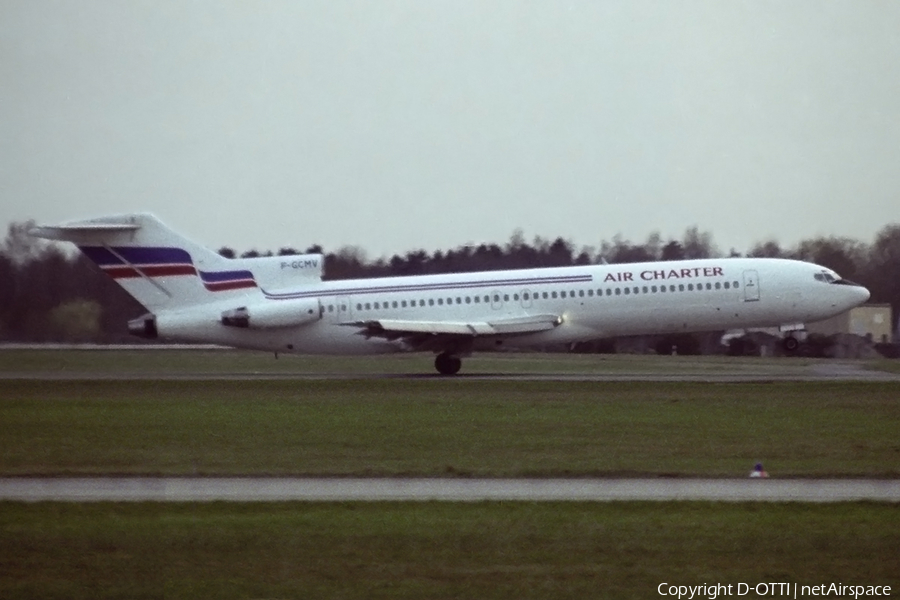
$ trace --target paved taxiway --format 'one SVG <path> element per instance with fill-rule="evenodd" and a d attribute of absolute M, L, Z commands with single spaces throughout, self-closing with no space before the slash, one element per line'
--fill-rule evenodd
<path fill-rule="evenodd" d="M 900 502 L 900 480 L 825 480 L 677 479 L 497 479 L 383 478 L 254 478 L 125 477 L 119 478 L 0 478 L 0 499 L 31 502 L 44 501 L 85 502 L 116 501 L 190 502 L 217 501 L 253 502 L 267 501 L 443 501 L 466 502 L 489 501 L 769 501 L 836 502 L 865 500 L 887 502 Z"/>

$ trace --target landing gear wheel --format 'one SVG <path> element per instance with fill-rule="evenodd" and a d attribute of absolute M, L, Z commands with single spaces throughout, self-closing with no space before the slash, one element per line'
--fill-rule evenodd
<path fill-rule="evenodd" d="M 444 353 L 441 353 L 435 359 L 435 367 L 440 374 L 445 375 L 454 375 L 461 369 L 461 358 Z"/>
<path fill-rule="evenodd" d="M 783 339 L 782 344 L 783 348 L 787 354 L 792 354 L 796 353 L 798 349 L 800 344 L 796 337 L 788 336 Z"/>

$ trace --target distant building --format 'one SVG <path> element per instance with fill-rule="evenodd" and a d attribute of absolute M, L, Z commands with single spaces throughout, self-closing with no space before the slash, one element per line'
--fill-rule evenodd
<path fill-rule="evenodd" d="M 891 304 L 866 304 L 825 320 L 806 324 L 807 332 L 826 335 L 849 334 L 860 336 L 874 343 L 889 343 L 893 341 L 891 328 L 892 320 Z"/>

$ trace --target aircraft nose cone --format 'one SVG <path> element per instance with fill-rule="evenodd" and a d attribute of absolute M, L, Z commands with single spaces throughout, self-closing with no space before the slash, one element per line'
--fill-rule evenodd
<path fill-rule="evenodd" d="M 868 301 L 871 296 L 871 294 L 868 289 L 862 286 L 859 286 L 858 290 L 859 304 L 862 304 Z"/>

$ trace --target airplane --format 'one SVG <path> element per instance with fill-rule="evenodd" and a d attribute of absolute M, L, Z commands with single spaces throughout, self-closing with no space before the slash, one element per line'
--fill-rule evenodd
<path fill-rule="evenodd" d="M 782 342 L 787 352 L 795 352 L 800 342 L 790 332 L 802 329 L 805 323 L 829 318 L 864 303 L 871 296 L 867 289 L 822 266 L 795 260 L 768 258 L 723 258 L 624 264 L 611 264 L 348 280 L 323 280 L 324 256 L 317 254 L 228 259 L 179 235 L 149 213 L 110 216 L 32 228 L 32 236 L 75 243 L 81 251 L 150 312 L 128 323 L 130 333 L 144 338 L 212 344 L 282 353 L 329 354 L 375 354 L 412 351 L 435 353 L 434 368 L 442 375 L 457 374 L 464 358 L 478 351 L 525 349 L 618 336 L 776 327 L 788 333 Z"/>

